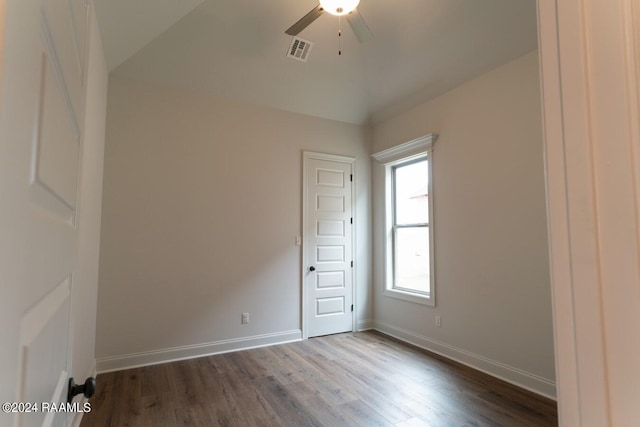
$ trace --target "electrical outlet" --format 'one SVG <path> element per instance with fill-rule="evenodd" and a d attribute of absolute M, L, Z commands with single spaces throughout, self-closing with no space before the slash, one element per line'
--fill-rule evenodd
<path fill-rule="evenodd" d="M 242 314 L 241 319 L 241 323 L 244 324 L 248 324 L 249 322 L 249 313 L 247 312 L 243 313 Z"/>
<path fill-rule="evenodd" d="M 437 327 L 441 327 L 441 316 L 437 315 L 435 317 L 435 324 Z"/>

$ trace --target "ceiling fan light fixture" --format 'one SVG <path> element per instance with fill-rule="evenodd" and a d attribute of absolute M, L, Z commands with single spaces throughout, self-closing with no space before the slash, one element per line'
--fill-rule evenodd
<path fill-rule="evenodd" d="M 334 15 L 339 16 L 345 15 L 353 11 L 358 5 L 360 0 L 320 0 L 320 4 L 325 11 L 329 13 Z"/>

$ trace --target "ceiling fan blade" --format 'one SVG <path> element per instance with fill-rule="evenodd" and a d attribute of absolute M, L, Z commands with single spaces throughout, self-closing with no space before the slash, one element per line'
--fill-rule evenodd
<path fill-rule="evenodd" d="M 294 36 L 298 35 L 302 31 L 325 12 L 319 3 L 318 5 L 284 32 L 287 34 Z"/>
<path fill-rule="evenodd" d="M 362 16 L 355 8 L 352 12 L 346 15 L 346 19 L 354 32 L 356 36 L 361 43 L 367 42 L 373 38 L 373 34 L 367 25 Z"/>

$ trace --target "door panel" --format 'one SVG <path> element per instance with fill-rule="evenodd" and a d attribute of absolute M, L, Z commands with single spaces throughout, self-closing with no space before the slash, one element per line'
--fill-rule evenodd
<path fill-rule="evenodd" d="M 345 260 L 345 249 L 342 245 L 340 246 L 316 246 L 316 250 L 317 254 L 316 259 L 316 264 L 319 265 L 325 263 L 337 263 L 335 262 L 343 263 Z"/>
<path fill-rule="evenodd" d="M 80 135 L 77 121 L 66 104 L 64 95 L 65 91 L 63 84 L 56 78 L 53 65 L 48 54 L 43 54 L 39 101 L 37 109 L 39 117 L 36 129 L 36 138 L 34 150 L 34 163 L 32 167 L 32 175 L 34 184 L 40 186 L 42 190 L 63 205 L 59 208 L 51 205 L 59 204 L 54 200 L 44 203 L 45 198 L 40 199 L 44 204 L 44 208 L 59 214 L 64 210 L 63 219 L 72 221 L 76 203 Z"/>
<path fill-rule="evenodd" d="M 319 194 L 317 197 L 317 212 L 332 213 L 345 213 L 345 203 L 344 196 L 336 196 L 323 194 Z"/>
<path fill-rule="evenodd" d="M 345 184 L 345 177 L 343 171 L 330 170 L 324 169 L 317 169 L 317 179 L 316 184 L 324 186 L 331 186 L 341 188 L 343 188 Z"/>
<path fill-rule="evenodd" d="M 315 315 L 318 317 L 329 315 L 341 314 L 345 313 L 345 296 L 336 296 L 338 297 L 318 298 L 316 300 L 316 311 Z"/>
<path fill-rule="evenodd" d="M 84 50 L 86 34 L 86 25 L 80 25 L 81 18 L 86 20 L 86 5 L 78 4 L 78 1 L 62 0 L 40 0 L 44 14 L 40 24 L 42 36 L 50 57 L 55 58 L 53 63 L 58 67 L 60 76 L 63 77 L 66 87 L 65 95 L 72 106 L 72 110 L 79 124 L 84 122 L 84 97 L 83 72 L 85 57 Z M 83 50 L 79 52 L 78 45 L 81 45 Z"/>
<path fill-rule="evenodd" d="M 343 220 L 338 221 L 334 220 L 317 220 L 317 236 L 337 236 L 344 237 L 345 229 L 345 221 Z"/>
<path fill-rule="evenodd" d="M 328 271 L 326 272 L 316 272 L 316 289 L 343 288 L 345 287 L 345 271 Z"/>
<path fill-rule="evenodd" d="M 19 395 L 18 400 L 22 402 L 64 402 L 66 398 L 65 394 L 68 377 L 67 368 L 67 350 L 69 315 L 70 278 L 67 278 L 42 300 L 22 316 L 20 327 L 21 364 L 20 373 Z M 35 413 L 18 414 L 20 421 L 18 425 L 31 426 L 39 426 L 43 424 L 47 416 L 56 422 L 48 425 L 64 425 L 65 414 L 48 414 L 41 410 Z"/>
<path fill-rule="evenodd" d="M 306 157 L 305 162 L 306 191 L 305 220 L 306 225 L 304 249 L 305 259 L 304 289 L 308 337 L 350 331 L 353 327 L 353 314 L 351 308 L 353 299 L 352 270 L 352 192 L 352 160 L 332 160 Z"/>
<path fill-rule="evenodd" d="M 86 3 L 66 0 L 8 0 L 6 7 L 0 119 L 0 194 L 3 200 L 0 215 L 0 247 L 3 277 L 3 292 L 17 308 L 1 313 L 3 326 L 19 331 L 10 341 L 4 341 L 0 362 L 0 377 L 11 380 L 2 385 L 2 397 L 8 401 L 65 403 L 69 370 L 70 312 L 77 243 L 76 212 L 83 130 L 85 94 L 82 79 L 85 55 L 78 56 L 77 42 L 85 45 L 86 28 L 81 28 L 80 42 L 76 41 L 77 30 L 74 26 L 73 14 L 86 15 Z M 68 413 L 40 412 L 20 414 L 0 414 L 0 425 L 66 425 Z M 5 357 L 8 353 L 14 353 L 18 358 Z"/>

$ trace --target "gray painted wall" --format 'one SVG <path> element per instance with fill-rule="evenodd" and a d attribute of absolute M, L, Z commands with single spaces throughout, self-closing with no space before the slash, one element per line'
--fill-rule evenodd
<path fill-rule="evenodd" d="M 439 133 L 433 156 L 436 307 L 428 307 L 391 298 L 382 294 L 382 242 L 384 195 L 384 167 L 373 163 L 374 318 L 376 327 L 549 395 L 554 393 L 554 356 L 544 184 L 543 147 L 538 57 L 536 51 L 462 85 L 442 96 L 377 126 L 373 129 L 373 151 L 377 152 L 429 133 Z M 442 328 L 435 327 L 435 315 L 441 316 Z"/>
<path fill-rule="evenodd" d="M 301 329 L 301 246 L 295 246 L 295 235 L 302 235 L 302 150 L 356 157 L 357 263 L 358 319 L 372 318 L 370 263 L 370 136 L 363 127 L 275 110 L 117 78 L 110 77 L 101 256 L 97 354 L 98 359 L 182 347 L 206 345 L 202 352 L 231 349 L 259 343 L 254 339 L 243 343 L 242 338 L 274 335 Z M 150 361 L 129 358 L 102 369 Z M 242 312 L 250 312 L 250 324 L 241 325 Z M 167 357 L 183 357 L 185 352 L 173 353 Z"/>

